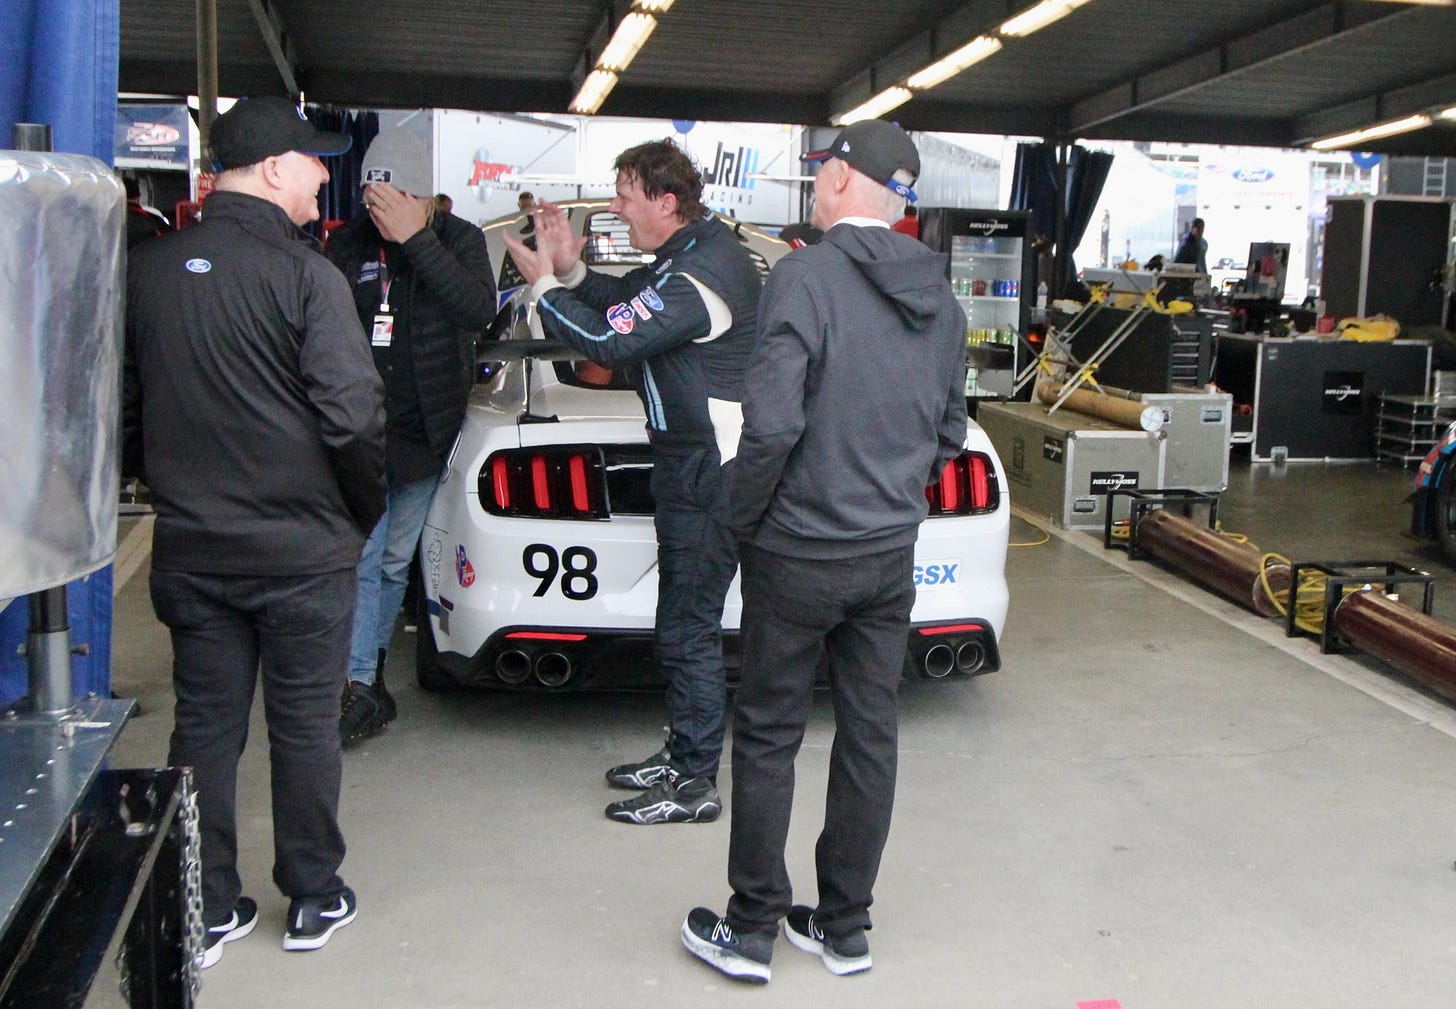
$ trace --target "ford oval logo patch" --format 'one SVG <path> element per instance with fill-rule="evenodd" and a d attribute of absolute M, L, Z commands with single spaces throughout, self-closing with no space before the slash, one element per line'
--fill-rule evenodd
<path fill-rule="evenodd" d="M 1232 173 L 1235 179 L 1241 182 L 1254 184 L 1268 182 L 1274 177 L 1273 169 L 1263 168 L 1239 168 Z"/>
<path fill-rule="evenodd" d="M 195 258 L 187 261 L 185 264 L 186 269 L 196 274 L 204 274 L 208 272 L 212 269 L 212 264 L 207 259 Z"/>

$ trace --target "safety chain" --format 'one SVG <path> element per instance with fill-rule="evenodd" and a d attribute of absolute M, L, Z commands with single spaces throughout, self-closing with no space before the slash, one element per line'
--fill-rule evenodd
<path fill-rule="evenodd" d="M 190 769 L 184 769 L 181 780 L 181 800 L 179 812 L 182 823 L 184 836 L 183 864 L 184 886 L 184 961 L 185 983 L 189 1004 L 195 1002 L 200 988 L 204 930 L 201 876 L 199 813 Z"/>

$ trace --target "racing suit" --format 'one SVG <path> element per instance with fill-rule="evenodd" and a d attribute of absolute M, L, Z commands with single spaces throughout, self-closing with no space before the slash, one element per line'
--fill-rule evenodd
<path fill-rule="evenodd" d="M 587 270 L 580 262 L 567 278 L 544 277 L 533 286 L 543 330 L 606 368 L 629 368 L 645 411 L 654 460 L 651 488 L 655 504 L 659 581 L 653 651 L 666 677 L 670 731 L 668 746 L 673 768 L 685 777 L 715 779 L 721 754 L 726 691 L 721 642 L 722 607 L 736 568 L 737 543 L 727 524 L 727 475 L 742 425 L 741 401 L 744 376 L 754 338 L 761 281 L 750 258 L 728 226 L 710 216 L 683 226 L 657 250 L 653 261 L 619 278 Z"/>

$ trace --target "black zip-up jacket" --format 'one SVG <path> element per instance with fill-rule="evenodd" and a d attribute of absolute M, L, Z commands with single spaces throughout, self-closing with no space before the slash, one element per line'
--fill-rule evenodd
<path fill-rule="evenodd" d="M 928 510 L 925 489 L 963 448 L 967 430 L 965 399 L 965 317 L 948 284 L 945 257 L 888 228 L 839 223 L 819 243 L 794 251 L 774 265 L 760 304 L 759 338 L 748 372 L 744 402 L 744 429 L 732 482 L 732 524 L 740 537 L 763 549 L 793 557 L 830 559 L 866 555 L 914 543 Z"/>
<path fill-rule="evenodd" d="M 367 333 L 381 302 L 381 276 L 388 277 L 390 310 L 395 319 L 394 342 L 390 348 L 375 348 L 374 359 L 386 381 L 387 449 L 392 477 L 407 482 L 438 473 L 463 421 L 475 370 L 475 341 L 490 325 L 496 312 L 496 287 L 482 230 L 453 215 L 437 211 L 430 225 L 403 243 L 385 242 L 366 212 L 332 234 L 326 252 L 351 285 L 356 309 Z"/>
<path fill-rule="evenodd" d="M 221 190 L 208 198 L 202 224 L 138 245 L 130 258 L 123 405 L 123 473 L 142 477 L 151 490 L 156 514 L 152 565 L 161 570 L 214 574 L 269 575 L 318 574 L 356 566 L 364 539 L 383 511 L 383 392 L 345 282 L 279 206 L 249 195 Z"/>
<path fill-rule="evenodd" d="M 610 368 L 634 365 L 637 390 L 645 409 L 650 443 L 659 448 L 718 446 L 725 462 L 737 444 L 744 377 L 754 338 L 761 281 L 749 255 L 728 226 L 712 216 L 684 225 L 658 249 L 652 262 L 619 277 L 581 269 L 568 289 L 549 277 L 537 282 L 539 316 L 547 335 L 562 340 L 596 362 Z M 703 288 L 726 306 L 729 319 L 714 318 Z M 731 405 L 729 410 L 714 412 L 710 400 Z"/>

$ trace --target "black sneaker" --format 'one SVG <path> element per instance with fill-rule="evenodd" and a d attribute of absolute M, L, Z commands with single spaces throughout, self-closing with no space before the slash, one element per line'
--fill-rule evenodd
<path fill-rule="evenodd" d="M 720 971 L 736 979 L 757 984 L 767 983 L 772 975 L 770 965 L 774 940 L 773 933 L 740 933 L 731 928 L 724 917 L 709 909 L 698 907 L 691 911 L 682 925 L 681 936 L 684 946 L 693 954 Z"/>
<path fill-rule="evenodd" d="M 374 735 L 381 731 L 386 723 L 381 717 L 380 704 L 375 698 L 373 689 L 369 686 L 349 679 L 341 699 L 341 713 L 339 721 L 339 732 L 341 745 L 348 746 Z"/>
<path fill-rule="evenodd" d="M 335 931 L 353 921 L 357 913 L 356 897 L 352 889 L 345 887 L 339 895 L 323 903 L 304 900 L 292 900 L 289 907 L 287 927 L 282 944 L 283 950 L 296 951 L 316 950 L 324 946 Z"/>
<path fill-rule="evenodd" d="M 379 678 L 374 683 L 371 692 L 378 708 L 378 717 L 379 729 L 393 721 L 397 715 L 397 705 L 394 699 L 387 689 L 383 679 Z"/>
<path fill-rule="evenodd" d="M 662 749 L 641 761 L 614 766 L 607 771 L 605 775 L 607 782 L 616 787 L 644 790 L 648 789 L 661 780 L 674 780 L 679 774 L 671 767 L 669 749 L 665 744 Z"/>
<path fill-rule="evenodd" d="M 387 689 L 385 681 L 385 670 L 387 655 L 387 649 L 379 649 L 377 655 L 376 677 L 372 687 L 371 693 L 379 708 L 378 722 L 381 728 L 394 720 L 397 715 L 397 706 L 394 699 Z"/>
<path fill-rule="evenodd" d="M 711 822 L 719 816 L 722 807 L 720 798 L 712 781 L 705 777 L 662 780 L 637 796 L 609 804 L 605 811 L 607 817 L 622 822 L 644 825 L 679 822 Z"/>
<path fill-rule="evenodd" d="M 221 958 L 223 944 L 241 939 L 251 933 L 257 923 L 258 911 L 257 904 L 252 898 L 240 896 L 228 920 L 218 925 L 205 929 L 202 941 L 203 948 L 200 968 L 205 969 L 212 966 Z"/>
<path fill-rule="evenodd" d="M 784 936 L 797 948 L 819 956 L 832 973 L 843 976 L 868 971 L 872 965 L 865 928 L 856 928 L 846 936 L 831 938 L 826 936 L 817 924 L 813 909 L 802 905 L 794 905 L 784 919 Z"/>

